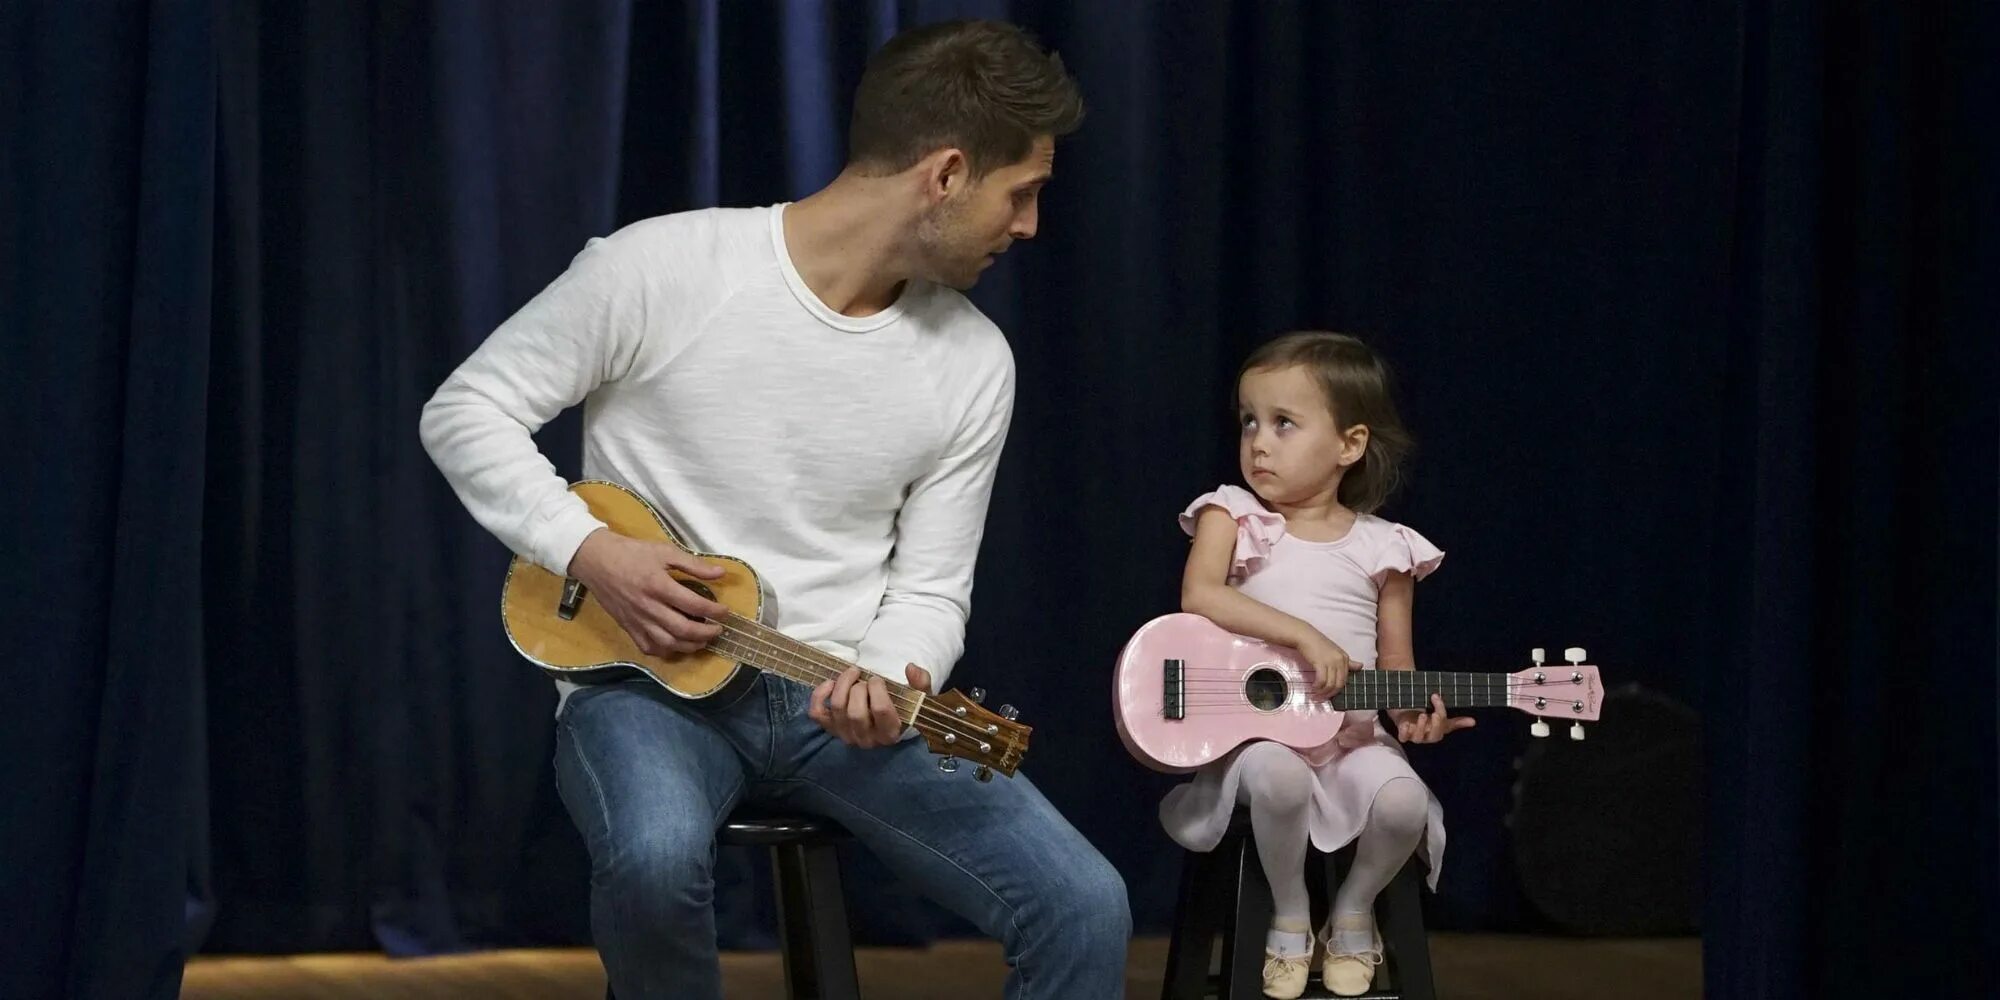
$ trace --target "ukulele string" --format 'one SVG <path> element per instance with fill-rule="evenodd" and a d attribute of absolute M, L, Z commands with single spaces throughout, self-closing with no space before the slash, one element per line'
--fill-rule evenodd
<path fill-rule="evenodd" d="M 831 666 L 796 652 L 734 624 L 745 619 L 732 613 L 720 625 L 728 639 L 720 636 L 710 644 L 722 652 L 744 655 L 744 661 L 755 665 L 758 659 L 776 660 L 814 680 L 791 677 L 808 684 L 834 679 L 852 664 L 842 665 L 839 672 L 827 673 Z M 982 732 L 979 723 L 960 718 L 939 706 L 935 710 L 942 721 L 924 719 L 923 709 L 927 698 L 898 691 L 903 686 L 885 678 L 892 702 L 899 708 L 899 717 L 907 711 L 912 726 L 920 731 L 988 744 L 1000 738 L 998 732 Z M 785 677 L 785 670 L 775 671 Z M 815 654 L 826 655 L 815 649 Z"/>

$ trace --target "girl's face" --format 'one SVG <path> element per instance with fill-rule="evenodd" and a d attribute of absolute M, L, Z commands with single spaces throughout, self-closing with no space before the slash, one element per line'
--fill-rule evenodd
<path fill-rule="evenodd" d="M 1279 369 L 1255 369 L 1244 374 L 1238 385 L 1240 434 L 1239 457 L 1241 472 L 1254 492 L 1269 503 L 1304 504 L 1320 498 L 1331 500 L 1346 469 L 1364 456 L 1369 432 L 1364 424 L 1339 429 L 1321 387 L 1304 367 L 1292 366 Z"/>

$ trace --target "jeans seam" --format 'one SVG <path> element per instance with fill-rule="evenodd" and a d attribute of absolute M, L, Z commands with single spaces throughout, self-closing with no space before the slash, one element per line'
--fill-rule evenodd
<path fill-rule="evenodd" d="M 605 836 L 607 851 L 612 852 L 614 857 L 607 859 L 607 865 L 615 867 L 615 855 L 620 851 L 619 839 L 612 831 L 607 801 L 599 777 L 574 735 L 575 730 L 566 719 L 559 719 L 558 724 L 567 736 L 572 752 L 586 776 Z M 717 828 L 725 821 L 749 785 L 747 779 L 740 776 L 733 789 L 724 797 L 722 809 L 717 814 Z M 718 844 L 712 832 L 709 845 L 711 871 Z M 606 921 L 616 921 L 618 906 L 606 907 Z M 606 937 L 616 941 L 615 927 L 606 927 Z M 561 785 L 560 768 L 556 768 L 559 791 Z M 600 949 L 606 946 L 604 942 L 595 942 Z"/>
<path fill-rule="evenodd" d="M 575 728 L 565 719 L 560 722 L 571 745 L 572 752 L 589 783 L 593 800 L 599 814 L 599 821 L 604 833 L 607 853 L 606 868 L 615 869 L 618 854 L 620 850 L 617 837 L 612 832 L 607 800 L 600 780 L 586 753 L 575 737 Z M 606 922 L 616 921 L 617 906 L 606 907 Z M 615 940 L 617 935 L 608 927 L 605 935 Z"/>
<path fill-rule="evenodd" d="M 784 720 L 780 717 L 779 704 L 783 701 L 788 709 L 789 705 L 776 682 L 767 674 L 759 677 L 759 683 L 763 685 L 767 711 L 766 742 L 767 749 L 766 762 L 761 774 L 770 775 L 775 768 L 780 729 Z"/>
<path fill-rule="evenodd" d="M 982 878 L 966 868 L 953 857 L 913 836 L 897 825 L 884 819 L 822 784 L 809 778 L 776 779 L 775 783 L 797 783 L 811 785 L 909 842 L 943 860 L 969 878 L 1008 911 L 1008 919 L 1018 937 L 1025 939 L 1026 935 L 1019 921 L 1019 910 Z M 1021 987 L 1020 1000 L 1030 996 L 1031 985 L 1027 974 L 1017 966 L 1015 970 L 1020 976 Z"/>

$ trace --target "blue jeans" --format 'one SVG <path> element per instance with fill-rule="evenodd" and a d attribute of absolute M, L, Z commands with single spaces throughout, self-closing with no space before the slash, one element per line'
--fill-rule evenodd
<path fill-rule="evenodd" d="M 1005 995 L 1012 1000 L 1122 997 L 1130 918 L 1124 884 L 1116 871 L 1022 775 L 977 783 L 966 768 L 943 774 L 921 739 L 861 751 L 836 740 L 805 715 L 810 688 L 764 674 L 727 705 L 683 701 L 645 680 L 586 687 L 571 693 L 558 719 L 555 764 L 560 793 L 592 856 L 592 933 L 619 999 L 721 997 L 712 879 L 715 830 L 740 801 L 836 820 L 913 887 L 1002 942 L 1010 968 Z"/>

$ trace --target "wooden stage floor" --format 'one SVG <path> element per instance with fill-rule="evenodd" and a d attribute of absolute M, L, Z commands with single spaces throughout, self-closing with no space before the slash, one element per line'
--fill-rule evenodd
<path fill-rule="evenodd" d="M 580 949 L 502 951 L 438 958 L 393 960 L 377 955 L 320 955 L 277 957 L 200 956 L 188 965 L 182 997 L 191 1000 L 602 1000 L 605 976 L 594 951 Z M 1698 939 L 1580 939 L 1437 933 L 1430 936 L 1439 995 L 1444 1000 L 1602 1000 L 1690 1000 L 1701 996 L 1701 953 Z M 977 1000 L 1000 997 L 1006 969 L 997 944 L 981 941 L 948 941 L 927 949 L 862 949 L 858 957 L 862 991 L 869 1000 Z M 731 1000 L 769 1000 L 783 997 L 782 972 L 775 952 L 738 952 L 723 956 L 726 989 Z M 1167 946 L 1164 938 L 1144 937 L 1134 940 L 1129 955 L 1127 997 L 1156 1000 Z"/>

